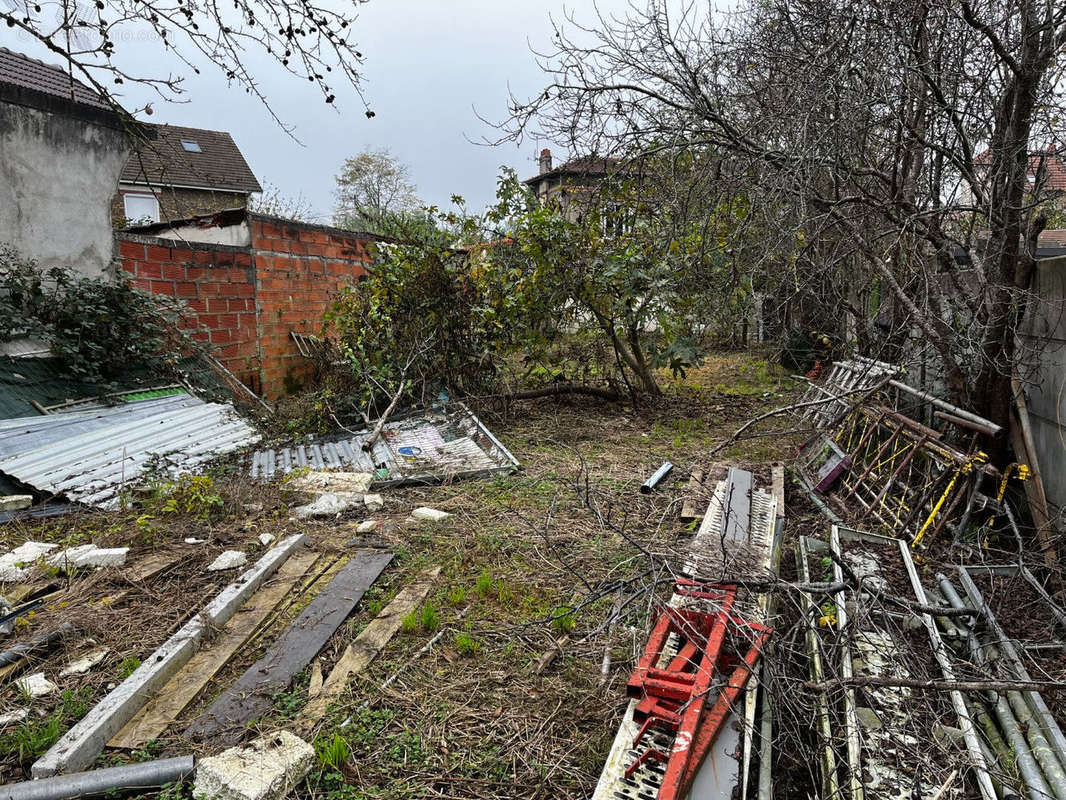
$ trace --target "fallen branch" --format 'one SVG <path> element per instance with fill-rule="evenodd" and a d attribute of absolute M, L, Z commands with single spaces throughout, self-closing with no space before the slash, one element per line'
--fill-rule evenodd
<path fill-rule="evenodd" d="M 882 687 L 894 687 L 924 689 L 941 692 L 962 691 L 984 692 L 989 691 L 999 693 L 1017 691 L 1059 691 L 1066 690 L 1066 682 L 1044 681 L 990 681 L 969 681 L 882 677 L 876 676 L 856 676 L 851 678 L 839 678 L 819 682 L 808 681 L 803 684 L 804 688 L 820 692 L 841 688 Z"/>
<path fill-rule="evenodd" d="M 398 388 L 382 415 L 379 417 L 373 429 L 370 434 L 361 445 L 361 449 L 365 452 L 370 452 L 374 444 L 380 436 L 387 421 L 399 402 L 405 391 L 407 385 L 406 380 L 406 376 L 407 368 L 405 367 L 401 376 Z"/>
<path fill-rule="evenodd" d="M 616 401 L 620 399 L 620 394 L 614 389 L 606 389 L 599 387 L 580 385 L 558 385 L 551 387 L 521 391 L 499 396 L 505 400 L 510 401 L 534 399 L 571 394 L 575 394 L 598 397 L 608 401 Z"/>
<path fill-rule="evenodd" d="M 544 653 L 538 661 L 535 671 L 537 675 L 541 675 L 554 661 L 561 653 L 564 647 L 570 642 L 570 635 L 565 635 L 556 641 L 550 649 Z"/>

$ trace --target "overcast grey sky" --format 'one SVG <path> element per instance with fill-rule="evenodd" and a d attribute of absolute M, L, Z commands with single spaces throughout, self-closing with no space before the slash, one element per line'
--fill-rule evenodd
<path fill-rule="evenodd" d="M 535 173 L 540 142 L 528 141 L 522 146 L 485 147 L 473 143 L 494 132 L 477 118 L 475 109 L 490 120 L 504 117 L 509 87 L 523 97 L 543 87 L 544 79 L 529 48 L 548 49 L 550 42 L 549 14 L 562 18 L 563 0 L 372 0 L 359 8 L 355 40 L 366 58 L 364 92 L 377 117 L 368 120 L 353 89 L 338 86 L 336 111 L 327 106 L 316 89 L 263 59 L 257 75 L 278 116 L 293 126 L 299 144 L 281 130 L 262 106 L 213 70 L 186 76 L 187 104 L 156 103 L 151 121 L 230 131 L 261 183 L 272 182 L 287 196 L 303 195 L 325 222 L 333 207 L 333 179 L 344 157 L 368 147 L 385 147 L 409 166 L 422 200 L 447 208 L 452 194 L 463 195 L 471 209 L 479 209 L 492 199 L 500 164 L 510 165 L 524 178 Z M 136 43 L 119 52 L 116 61 L 141 73 L 182 68 L 151 43 Z M 55 57 L 35 51 L 6 28 L 0 31 L 0 44 L 55 63 Z M 594 18 L 592 0 L 572 0 L 564 6 L 585 21 Z M 123 103 L 134 109 L 153 97 L 143 91 L 133 91 Z M 600 11 L 624 10 L 627 0 L 599 0 Z"/>

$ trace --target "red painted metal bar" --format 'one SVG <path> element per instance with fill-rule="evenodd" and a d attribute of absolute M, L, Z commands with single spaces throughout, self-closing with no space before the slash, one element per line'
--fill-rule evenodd
<path fill-rule="evenodd" d="M 755 641 L 742 661 L 735 669 L 710 710 L 704 717 L 692 743 L 690 756 L 686 764 L 686 770 L 679 784 L 677 794 L 665 794 L 666 783 L 659 795 L 659 800 L 679 800 L 687 795 L 698 772 L 725 722 L 727 716 L 739 698 L 753 672 L 762 648 L 769 639 L 772 631 L 765 627 L 747 623 L 758 634 Z"/>

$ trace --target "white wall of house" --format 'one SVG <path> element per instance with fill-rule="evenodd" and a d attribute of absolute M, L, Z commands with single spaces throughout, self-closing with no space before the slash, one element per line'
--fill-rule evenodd
<path fill-rule="evenodd" d="M 45 267 L 64 266 L 86 275 L 104 275 L 111 261 L 113 242 L 110 203 L 118 184 L 118 178 L 129 154 L 126 135 L 120 130 L 73 116 L 0 101 L 0 241 L 13 245 L 25 256 L 35 258 Z"/>

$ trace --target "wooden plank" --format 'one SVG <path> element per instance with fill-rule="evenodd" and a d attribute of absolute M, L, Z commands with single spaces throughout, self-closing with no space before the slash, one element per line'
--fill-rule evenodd
<path fill-rule="evenodd" d="M 1058 556 L 1053 544 L 1054 529 L 1052 525 L 1040 467 L 1032 437 L 1027 406 L 1022 386 L 1017 378 L 1012 378 L 1012 386 L 1015 402 L 1014 413 L 1010 421 L 1010 439 L 1017 458 L 1025 458 L 1032 474 L 1029 480 L 1023 482 L 1035 526 L 1038 540 L 1047 567 L 1056 575 L 1058 574 Z M 1056 594 L 1061 594 L 1061 586 Z"/>
<path fill-rule="evenodd" d="M 391 553 L 365 551 L 355 555 L 322 592 L 314 599 L 259 661 L 254 664 L 184 731 L 186 737 L 200 739 L 216 736 L 227 742 L 237 742 L 246 731 L 247 725 L 271 709 L 274 695 L 288 687 L 293 679 L 320 651 L 393 557 Z"/>
<path fill-rule="evenodd" d="M 784 479 L 785 475 L 784 464 L 780 462 L 775 462 L 772 466 L 772 492 L 776 502 L 776 519 L 783 519 L 785 516 L 785 483 Z"/>
<path fill-rule="evenodd" d="M 685 495 L 680 517 L 681 521 L 688 522 L 702 518 L 706 503 L 702 500 L 705 496 L 704 485 L 705 472 L 701 470 L 693 470 L 686 486 Z"/>
<path fill-rule="evenodd" d="M 127 678 L 106 696 L 60 738 L 30 769 L 34 779 L 49 777 L 58 773 L 82 770 L 92 763 L 110 740 L 140 709 L 198 650 L 201 641 L 210 627 L 224 625 L 259 587 L 267 579 L 299 548 L 308 541 L 305 533 L 285 538 L 269 551 L 251 568 L 239 576 L 156 650 Z"/>
<path fill-rule="evenodd" d="M 349 645 L 325 680 L 320 690 L 307 705 L 301 715 L 302 719 L 313 722 L 323 718 L 329 704 L 341 695 L 351 676 L 359 673 L 373 661 L 401 627 L 403 619 L 412 612 L 424 601 L 441 570 L 438 566 L 425 571 L 412 583 L 403 589 Z"/>
<path fill-rule="evenodd" d="M 287 594 L 318 558 L 318 554 L 307 552 L 294 556 L 282 566 L 273 580 L 258 591 L 228 622 L 212 645 L 198 652 L 163 688 L 109 743 L 110 748 L 136 749 L 156 738 L 168 728 L 254 632 L 260 623 Z"/>

